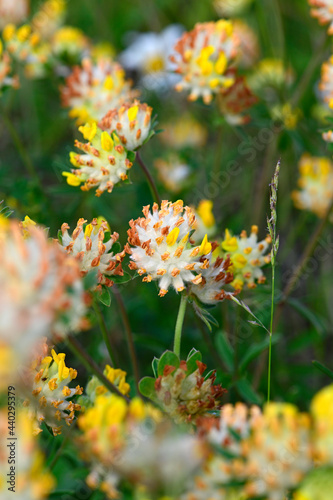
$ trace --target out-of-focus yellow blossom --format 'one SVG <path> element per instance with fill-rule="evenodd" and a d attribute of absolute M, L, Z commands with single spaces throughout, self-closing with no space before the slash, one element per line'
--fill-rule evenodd
<path fill-rule="evenodd" d="M 320 467 L 322 468 L 315 469 L 309 474 L 301 484 L 300 488 L 296 491 L 292 497 L 292 500 L 332 500 L 333 482 L 333 467 Z"/>
<path fill-rule="evenodd" d="M 12 76 L 12 62 L 10 57 L 8 53 L 3 50 L 3 44 L 0 39 L 0 92 L 3 87 L 9 87 L 18 88 L 19 84 L 18 75 Z"/>
<path fill-rule="evenodd" d="M 196 229 L 192 236 L 192 238 L 196 243 L 202 240 L 206 234 L 209 239 L 214 236 L 216 232 L 216 225 L 215 218 L 213 212 L 213 202 L 209 200 L 201 200 L 195 210 L 196 222 Z"/>
<path fill-rule="evenodd" d="M 332 0 L 307 0 L 312 8 L 311 11 L 311 15 L 315 18 L 317 18 L 320 24 L 323 25 L 329 24 L 328 29 L 328 34 L 333 36 L 333 5 Z"/>
<path fill-rule="evenodd" d="M 101 59 L 104 57 L 108 59 L 111 59 L 115 57 L 116 53 L 116 51 L 113 45 L 108 42 L 101 42 L 91 46 L 90 51 L 90 55 L 93 60 L 96 60 Z"/>
<path fill-rule="evenodd" d="M 256 94 L 260 96 L 262 91 L 265 89 L 274 88 L 278 89 L 292 83 L 294 79 L 294 73 L 292 69 L 285 67 L 284 62 L 280 59 L 268 58 L 264 58 L 256 65 L 251 75 L 248 76 L 247 81 L 251 90 Z"/>
<path fill-rule="evenodd" d="M 281 121 L 286 129 L 291 130 L 295 129 L 297 127 L 298 123 L 302 116 L 302 111 L 298 108 L 293 109 L 290 103 L 286 103 L 282 105 L 277 105 L 273 107 L 270 111 L 272 118 L 275 120 Z"/>
<path fill-rule="evenodd" d="M 219 16 L 224 17 L 231 17 L 236 16 L 240 14 L 245 10 L 247 6 L 251 4 L 253 0 L 214 0 L 214 6 Z"/>
<path fill-rule="evenodd" d="M 299 190 L 292 192 L 292 197 L 295 205 L 298 209 L 311 211 L 319 217 L 324 217 L 333 198 L 333 164 L 331 160 L 325 157 L 313 157 L 308 154 L 304 154 L 299 163 L 299 168 L 300 176 L 298 182 Z"/>
<path fill-rule="evenodd" d="M 237 39 L 234 34 L 233 25 L 231 21 L 221 20 L 219 21 L 200 24 L 196 24 L 193 30 L 184 34 L 180 39 L 175 46 L 175 54 L 170 59 L 175 63 L 176 67 L 175 71 L 182 76 L 182 80 L 176 85 L 176 90 L 180 91 L 185 90 L 190 92 L 189 97 L 190 100 L 196 100 L 201 96 L 206 104 L 210 103 L 214 95 L 231 87 L 235 81 L 234 73 L 230 73 L 230 67 L 237 54 Z"/>
<path fill-rule="evenodd" d="M 133 100 L 135 101 L 130 103 L 125 103 L 118 108 L 109 111 L 99 123 L 99 127 L 111 134 L 115 131 L 126 150 L 133 151 L 139 148 L 147 139 L 150 133 L 152 108 L 145 103 L 141 103 L 137 100 Z"/>
<path fill-rule="evenodd" d="M 191 169 L 179 156 L 172 154 L 166 159 L 159 158 L 154 161 L 154 165 L 158 172 L 158 176 L 160 180 L 165 186 L 167 190 L 172 192 L 177 193 L 181 191 L 187 185 L 189 177 L 191 173 Z"/>
<path fill-rule="evenodd" d="M 66 367 L 64 353 L 57 354 L 53 349 L 51 350 L 46 343 L 39 346 L 39 353 L 26 372 L 24 382 L 26 394 L 25 406 L 29 408 L 30 413 L 36 424 L 35 434 L 42 432 L 41 425 L 44 421 L 52 429 L 54 436 L 61 434 L 63 422 L 69 426 L 73 421 L 75 416 L 75 411 L 79 411 L 82 408 L 69 399 L 76 395 L 81 395 L 83 390 L 78 384 L 75 389 L 68 386 L 77 376 L 77 371 L 71 368 Z"/>
<path fill-rule="evenodd" d="M 131 90 L 131 82 L 125 79 L 125 73 L 122 67 L 111 59 L 103 56 L 95 62 L 88 58 L 83 60 L 81 66 L 76 66 L 71 74 L 66 80 L 66 85 L 61 89 L 63 106 L 70 108 L 69 116 L 77 119 L 77 124 L 82 124 L 88 121 L 100 121 L 110 109 L 116 108 L 126 101 L 130 101 L 137 95 L 137 91 Z"/>
<path fill-rule="evenodd" d="M 89 48 L 89 40 L 80 29 L 70 26 L 64 26 L 55 32 L 52 38 L 51 45 L 53 53 L 57 56 L 81 57 L 85 51 Z"/>
<path fill-rule="evenodd" d="M 329 143 L 332 143 L 333 141 L 333 131 L 331 130 L 328 131 L 323 133 L 322 136 L 323 140 Z"/>
<path fill-rule="evenodd" d="M 16 358 L 15 351 L 13 347 L 1 342 L 0 338 L 0 392 L 6 390 L 7 390 L 8 386 L 13 382 L 13 366 L 15 366 Z"/>
<path fill-rule="evenodd" d="M 322 64 L 321 71 L 321 78 L 319 84 L 319 89 L 321 97 L 325 104 L 331 109 L 333 109 L 333 87 L 332 83 L 333 73 L 333 56 L 331 56 L 328 61 Z"/>
<path fill-rule="evenodd" d="M 249 288 L 255 288 L 257 283 L 264 283 L 266 279 L 261 268 L 266 264 L 270 262 L 270 256 L 267 251 L 271 242 L 270 236 L 267 236 L 263 241 L 258 242 L 258 226 L 252 226 L 250 236 L 244 231 L 238 236 L 232 236 L 228 229 L 225 232 L 225 237 L 221 244 L 222 252 L 222 257 L 230 256 L 231 263 L 232 265 L 230 269 L 234 276 L 234 279 L 231 284 L 236 290 L 241 290 L 245 284 Z"/>
<path fill-rule="evenodd" d="M 36 14 L 33 17 L 32 21 L 32 25 L 33 29 L 37 31 L 41 35 L 42 39 L 46 40 L 50 40 L 54 34 L 60 27 L 63 23 L 65 18 L 66 10 L 66 0 L 46 0 L 40 7 Z"/>
<path fill-rule="evenodd" d="M 8 463 L 9 449 L 6 445 L 10 442 L 5 439 L 0 439 L 0 495 L 2 500 L 9 500 L 15 496 L 21 500 L 46 500 L 55 487 L 55 481 L 53 477 L 45 468 L 45 460 L 44 456 L 37 446 L 37 442 L 33 435 L 33 424 L 29 416 L 28 411 L 22 408 L 16 408 L 16 420 L 14 428 L 16 438 L 15 443 L 17 461 L 13 484 L 7 483 L 11 479 L 7 475 L 10 470 Z M 8 436 L 8 414 L 7 409 L 0 409 L 0 433 L 1 437 Z M 15 487 L 12 492 L 7 489 L 11 487 Z"/>
<path fill-rule="evenodd" d="M 207 129 L 202 124 L 189 114 L 181 116 L 177 119 L 161 125 L 163 132 L 158 136 L 165 145 L 174 149 L 180 150 L 187 147 L 194 148 L 200 148 L 206 144 L 207 138 Z"/>
<path fill-rule="evenodd" d="M 259 57 L 260 51 L 258 38 L 256 32 L 244 21 L 240 19 L 233 20 L 234 33 L 238 40 L 238 48 L 237 63 L 240 67 L 247 68 L 247 69 L 252 68 L 255 63 Z"/>
<path fill-rule="evenodd" d="M 311 412 L 314 422 L 314 439 L 315 459 L 321 464 L 328 464 L 333 465 L 333 383 L 318 392 L 313 399 L 311 405 Z"/>
<path fill-rule="evenodd" d="M 29 4 L 30 4 L 29 0 L 0 0 L 0 29 L 3 29 L 7 24 L 12 23 L 16 25 L 20 24 L 21 22 L 25 21 L 28 16 L 29 10 Z"/>
<path fill-rule="evenodd" d="M 130 389 L 130 385 L 126 381 L 127 373 L 120 369 L 116 369 L 108 365 L 106 365 L 104 372 L 105 377 L 113 384 L 117 387 L 122 394 L 128 395 Z M 100 383 L 99 379 L 95 376 L 93 376 L 88 383 L 86 388 L 86 392 L 90 402 L 93 403 L 95 402 L 97 396 L 101 395 L 105 395 L 109 391 L 106 387 Z"/>
<path fill-rule="evenodd" d="M 76 141 L 74 146 L 85 153 L 81 154 L 74 152 L 70 152 L 70 161 L 76 168 L 69 172 L 63 172 L 68 184 L 76 187 L 82 183 L 81 189 L 85 191 L 96 188 L 96 196 L 100 196 L 105 191 L 111 193 L 115 184 L 128 179 L 127 171 L 131 168 L 132 164 L 127 158 L 127 151 L 121 143 L 119 137 L 115 134 L 111 135 L 97 127 L 96 123 L 92 122 L 78 128 L 88 143 Z"/>

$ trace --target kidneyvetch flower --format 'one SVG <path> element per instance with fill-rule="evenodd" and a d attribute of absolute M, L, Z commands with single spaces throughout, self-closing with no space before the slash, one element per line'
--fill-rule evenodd
<path fill-rule="evenodd" d="M 126 149 L 130 151 L 134 151 L 144 143 L 148 137 L 150 132 L 152 108 L 145 104 L 135 100 L 134 102 L 126 103 L 115 109 L 109 111 L 99 123 L 99 127 L 110 134 L 116 132 L 121 142 Z"/>
<path fill-rule="evenodd" d="M 95 62 L 88 58 L 83 60 L 81 66 L 75 66 L 72 73 L 66 80 L 66 85 L 62 87 L 61 92 L 63 106 L 70 108 L 69 114 L 72 118 L 76 118 L 78 123 L 82 124 L 88 121 L 99 121 L 111 109 L 116 108 L 126 101 L 130 101 L 138 93 L 131 89 L 131 82 L 125 79 L 125 73 L 122 67 L 111 59 L 106 57 L 101 57 Z"/>
<path fill-rule="evenodd" d="M 255 288 L 257 283 L 264 283 L 266 279 L 261 268 L 266 264 L 270 262 L 270 256 L 267 252 L 272 239 L 268 236 L 263 240 L 258 242 L 258 226 L 252 226 L 250 236 L 244 231 L 238 236 L 232 236 L 228 229 L 225 232 L 225 237 L 221 244 L 222 252 L 220 251 L 223 257 L 229 256 L 231 263 L 229 271 L 233 273 L 234 278 L 231 284 L 236 290 L 241 290 L 245 284 L 250 288 Z"/>
<path fill-rule="evenodd" d="M 333 73 L 333 55 L 326 62 L 322 64 L 321 71 L 321 79 L 319 83 L 319 88 L 320 94 L 322 99 L 328 107 L 332 110 L 333 108 L 333 87 L 332 83 Z"/>
<path fill-rule="evenodd" d="M 71 368 L 66 367 L 64 353 L 57 354 L 55 351 L 48 348 L 47 344 L 44 344 L 39 347 L 40 352 L 24 375 L 24 380 L 26 395 L 25 406 L 29 408 L 31 415 L 35 420 L 37 426 L 35 430 L 35 435 L 42 431 L 39 426 L 44 422 L 51 428 L 55 436 L 61 433 L 63 422 L 69 426 L 74 420 L 75 412 L 81 409 L 80 405 L 74 403 L 70 398 L 76 395 L 82 395 L 83 389 L 78 385 L 74 388 L 69 387 L 70 383 L 77 377 L 77 371 Z"/>
<path fill-rule="evenodd" d="M 69 26 L 64 26 L 56 31 L 51 40 L 51 45 L 53 53 L 57 56 L 63 56 L 80 57 L 89 47 L 89 41 L 82 31 L 80 29 Z"/>
<path fill-rule="evenodd" d="M 60 244 L 64 247 L 68 254 L 73 256 L 78 260 L 82 277 L 84 276 L 91 270 L 95 268 L 98 272 L 97 280 L 100 285 L 113 286 L 112 275 L 123 275 L 122 265 L 121 264 L 125 254 L 124 250 L 119 253 L 113 254 L 112 249 L 113 244 L 118 240 L 119 234 L 114 232 L 110 235 L 110 239 L 106 242 L 106 232 L 109 231 L 107 223 L 103 220 L 99 223 L 97 219 L 93 219 L 91 223 L 86 224 L 87 220 L 80 218 L 71 236 L 68 232 L 69 227 L 67 223 L 62 224 L 61 229 L 62 236 Z"/>
<path fill-rule="evenodd" d="M 74 145 L 85 153 L 81 154 L 70 152 L 70 161 L 76 168 L 69 172 L 62 172 L 67 179 L 68 184 L 74 186 L 78 186 L 82 183 L 81 189 L 85 191 L 96 188 L 96 196 L 100 196 L 105 191 L 111 193 L 115 184 L 128 178 L 127 172 L 131 168 L 132 164 L 127 157 L 127 151 L 121 143 L 119 137 L 115 134 L 110 135 L 106 132 L 97 127 L 96 122 L 79 127 L 79 130 L 89 142 L 83 143 L 76 140 Z"/>
<path fill-rule="evenodd" d="M 311 12 L 312 16 L 318 19 L 319 23 L 323 25 L 329 24 L 328 30 L 328 34 L 331 35 L 333 34 L 333 0 L 308 0 L 311 7 L 312 7 Z"/>
<path fill-rule="evenodd" d="M 323 157 L 313 157 L 308 154 L 304 154 L 299 163 L 299 167 L 300 177 L 298 181 L 299 190 L 292 191 L 292 197 L 296 207 L 303 210 L 310 210 L 319 217 L 324 217 L 333 199 L 333 164 L 330 159 Z"/>
<path fill-rule="evenodd" d="M 7 24 L 12 23 L 17 25 L 22 22 L 27 18 L 29 9 L 29 0 L 0 0 L 0 29 L 3 29 Z"/>
<path fill-rule="evenodd" d="M 171 56 L 171 60 L 177 65 L 175 71 L 182 76 L 182 80 L 177 84 L 176 90 L 180 91 L 185 90 L 190 91 L 189 100 L 195 100 L 199 97 L 202 97 L 205 103 L 210 103 L 214 94 L 216 94 L 227 89 L 233 85 L 235 81 L 235 77 L 229 70 L 231 65 L 237 54 L 237 40 L 233 33 L 233 25 L 231 21 L 221 20 L 216 22 L 197 24 L 193 30 L 184 34 L 180 39 L 175 46 L 175 55 Z"/>

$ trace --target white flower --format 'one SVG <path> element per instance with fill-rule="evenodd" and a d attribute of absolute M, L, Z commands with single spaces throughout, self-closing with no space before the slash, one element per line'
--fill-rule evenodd
<path fill-rule="evenodd" d="M 131 103 L 126 103 L 115 109 L 109 111 L 104 117 L 99 124 L 99 126 L 102 130 L 106 130 L 110 134 L 116 132 L 121 142 L 127 150 L 134 151 L 144 143 L 148 136 L 150 131 L 152 108 L 145 104 L 136 100 Z"/>
<path fill-rule="evenodd" d="M 164 90 L 170 88 L 177 82 L 179 78 L 170 72 L 175 68 L 168 57 L 173 54 L 173 48 L 177 40 L 183 34 L 183 28 L 179 25 L 170 25 L 164 29 L 161 33 L 156 33 L 152 32 L 140 34 L 134 34 L 131 45 L 120 55 L 120 63 L 127 69 L 133 71 L 137 71 L 141 74 L 141 78 L 143 86 L 150 90 Z"/>
<path fill-rule="evenodd" d="M 311 7 L 313 7 L 311 10 L 311 14 L 313 17 L 318 18 L 319 23 L 323 25 L 329 24 L 328 30 L 328 34 L 331 35 L 333 34 L 333 0 L 308 0 Z"/>
<path fill-rule="evenodd" d="M 179 156 L 172 154 L 166 159 L 159 158 L 155 160 L 154 165 L 158 172 L 159 178 L 169 191 L 176 193 L 182 190 L 186 184 L 191 173 L 191 170 L 188 164 L 183 161 Z"/>
<path fill-rule="evenodd" d="M 29 9 L 29 0 L 0 0 L 0 29 L 3 29 L 6 25 L 10 23 L 19 24 L 27 18 Z"/>

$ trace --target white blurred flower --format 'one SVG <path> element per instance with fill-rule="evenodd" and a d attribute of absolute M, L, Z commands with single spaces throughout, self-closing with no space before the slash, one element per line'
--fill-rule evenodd
<path fill-rule="evenodd" d="M 29 12 L 29 0 L 0 0 L 0 29 L 3 29 L 7 24 L 12 23 L 17 25 L 24 21 L 27 17 Z"/>

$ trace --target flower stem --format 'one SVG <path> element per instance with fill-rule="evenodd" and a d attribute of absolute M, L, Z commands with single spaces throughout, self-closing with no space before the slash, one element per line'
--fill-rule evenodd
<path fill-rule="evenodd" d="M 272 348 L 272 341 L 273 329 L 274 307 L 275 283 L 275 261 L 272 265 L 272 284 L 271 305 L 271 313 L 270 324 L 269 345 L 268 370 L 268 381 L 267 402 L 271 401 L 270 400 L 271 384 L 271 370 Z"/>
<path fill-rule="evenodd" d="M 117 387 L 109 380 L 105 376 L 102 371 L 96 363 L 90 356 L 83 348 L 79 342 L 71 335 L 67 339 L 67 345 L 82 363 L 86 368 L 86 369 L 94 374 L 108 390 L 114 393 L 123 398 L 128 402 L 129 400 L 125 395 L 121 393 Z"/>
<path fill-rule="evenodd" d="M 93 307 L 96 314 L 100 329 L 106 346 L 111 360 L 111 364 L 114 368 L 115 364 L 113 350 L 110 340 L 102 313 L 102 312 L 96 300 L 94 300 L 93 303 Z"/>
<path fill-rule="evenodd" d="M 128 315 L 125 306 L 123 299 L 117 286 L 115 284 L 112 288 L 119 307 L 119 309 L 125 329 L 126 338 L 131 361 L 138 394 L 140 394 L 139 389 L 139 384 L 140 378 L 139 369 L 132 332 Z"/>
<path fill-rule="evenodd" d="M 156 185 L 152 176 L 144 162 L 141 157 L 140 153 L 138 151 L 136 154 L 136 159 L 140 166 L 143 172 L 146 177 L 152 196 L 155 202 L 157 202 L 160 206 L 161 202 L 161 199 L 158 192 Z"/>
<path fill-rule="evenodd" d="M 182 330 L 185 314 L 187 303 L 187 297 L 184 293 L 183 295 L 182 293 L 179 307 L 176 324 L 174 338 L 174 353 L 180 358 L 181 338 L 182 334 Z"/>

